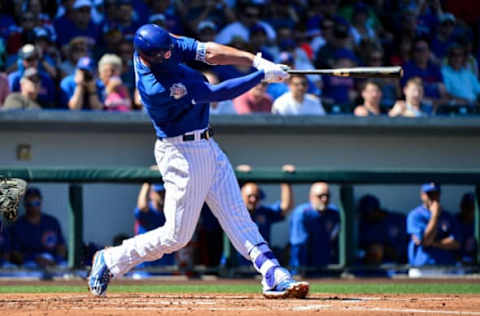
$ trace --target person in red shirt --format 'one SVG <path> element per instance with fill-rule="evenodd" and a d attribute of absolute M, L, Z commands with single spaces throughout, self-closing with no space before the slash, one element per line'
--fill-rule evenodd
<path fill-rule="evenodd" d="M 235 110 L 239 114 L 248 114 L 262 112 L 270 113 L 272 108 L 273 100 L 266 92 L 267 87 L 268 83 L 262 82 L 242 95 L 238 97 L 233 100 Z"/>

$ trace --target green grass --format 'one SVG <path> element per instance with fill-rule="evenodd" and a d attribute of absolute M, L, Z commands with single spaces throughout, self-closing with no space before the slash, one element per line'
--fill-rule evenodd
<path fill-rule="evenodd" d="M 420 293 L 443 294 L 480 294 L 480 283 L 449 283 L 447 279 L 444 283 L 358 283 L 313 282 L 310 293 L 356 294 L 410 294 Z M 226 284 L 213 285 L 205 284 L 188 284 L 168 285 L 162 284 L 154 285 L 150 284 L 144 285 L 116 285 L 114 284 L 109 287 L 109 293 L 131 293 L 135 292 L 150 293 L 226 293 L 237 294 L 260 293 L 260 285 L 248 284 L 234 284 L 230 285 Z M 53 283 L 49 285 L 5 285 L 0 287 L 0 293 L 87 293 L 86 286 L 70 285 L 60 285 Z"/>

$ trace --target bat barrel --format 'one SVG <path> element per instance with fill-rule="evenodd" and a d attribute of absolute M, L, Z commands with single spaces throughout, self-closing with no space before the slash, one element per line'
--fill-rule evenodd
<path fill-rule="evenodd" d="M 288 74 L 295 74 L 308 75 L 310 74 L 327 75 L 360 78 L 399 78 L 403 76 L 403 69 L 399 66 L 394 66 L 390 67 L 359 67 L 349 68 L 327 69 L 296 70 L 288 70 Z"/>

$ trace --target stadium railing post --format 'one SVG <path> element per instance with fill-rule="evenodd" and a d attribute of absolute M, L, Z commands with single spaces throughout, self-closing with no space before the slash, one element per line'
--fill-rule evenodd
<path fill-rule="evenodd" d="M 69 184 L 69 239 L 68 260 L 68 264 L 69 268 L 79 268 L 81 265 L 81 251 L 83 240 L 83 189 L 81 185 L 77 184 Z"/>
<path fill-rule="evenodd" d="M 476 184 L 475 189 L 475 201 L 476 201 L 475 205 L 474 226 L 474 230 L 475 238 L 477 246 L 477 251 L 476 258 L 477 263 L 480 263 L 480 204 L 479 206 L 480 200 L 480 184 Z"/>
<path fill-rule="evenodd" d="M 342 268 L 345 268 L 349 266 L 354 262 L 355 254 L 355 245 L 354 220 L 355 216 L 354 211 L 354 190 L 352 184 L 342 184 L 340 188 L 340 213 L 341 223 L 339 241 L 339 263 Z"/>

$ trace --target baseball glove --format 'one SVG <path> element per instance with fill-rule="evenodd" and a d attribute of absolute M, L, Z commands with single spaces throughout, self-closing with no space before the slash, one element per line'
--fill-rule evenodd
<path fill-rule="evenodd" d="M 18 213 L 18 206 L 20 201 L 25 193 L 27 184 L 24 180 L 16 178 L 6 178 L 0 177 L 0 212 L 7 221 L 13 221 L 17 219 Z"/>

